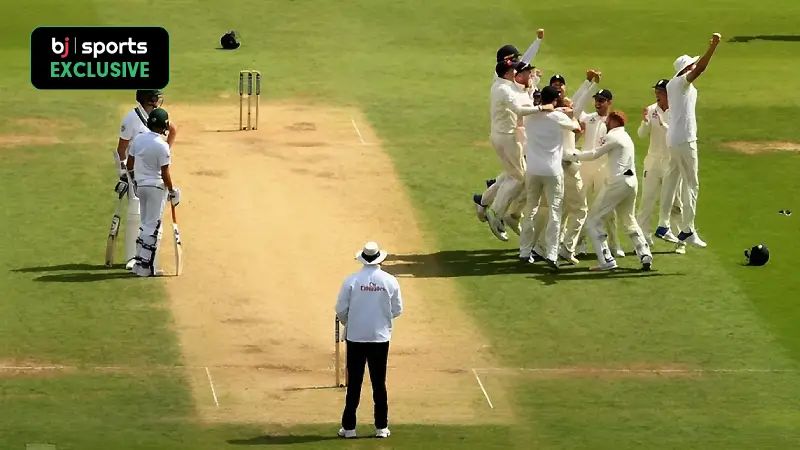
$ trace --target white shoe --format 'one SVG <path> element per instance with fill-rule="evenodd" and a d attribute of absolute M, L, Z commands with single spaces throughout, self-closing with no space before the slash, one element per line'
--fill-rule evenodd
<path fill-rule="evenodd" d="M 653 259 L 652 255 L 647 254 L 642 256 L 641 255 L 642 270 L 645 271 L 649 271 L 651 268 L 652 263 Z"/>
<path fill-rule="evenodd" d="M 375 437 L 378 438 L 388 438 L 391 434 L 389 428 L 384 428 L 382 429 L 376 429 Z"/>
<path fill-rule="evenodd" d="M 125 266 L 126 270 L 131 271 L 132 271 L 136 263 L 136 259 L 135 258 L 131 258 L 126 264 Z"/>
<path fill-rule="evenodd" d="M 348 439 L 355 438 L 357 437 L 355 429 L 351 430 L 345 430 L 344 428 L 340 428 L 337 434 L 340 437 Z"/>
<path fill-rule="evenodd" d="M 562 246 L 561 245 L 558 252 L 558 256 L 569 263 L 573 265 L 577 265 L 579 264 L 579 260 L 572 253 L 568 252 L 566 248 Z"/>
<path fill-rule="evenodd" d="M 699 248 L 707 248 L 707 243 L 701 239 L 696 231 L 691 233 L 687 233 L 681 232 L 678 237 L 681 242 L 687 243 L 695 246 Z"/>
<path fill-rule="evenodd" d="M 508 215 L 503 219 L 503 223 L 509 227 L 518 237 L 521 233 L 521 224 L 519 218 L 512 215 Z"/>
<path fill-rule="evenodd" d="M 618 247 L 618 248 L 615 249 L 614 254 L 617 258 L 618 257 L 622 258 L 626 256 L 626 255 L 623 249 Z"/>
<path fill-rule="evenodd" d="M 503 227 L 502 222 L 498 218 L 496 214 L 489 206 L 486 210 L 486 216 L 488 220 L 488 223 L 490 230 L 498 240 L 503 241 L 503 242 L 508 241 L 508 237 Z"/>
<path fill-rule="evenodd" d="M 609 271 L 617 268 L 618 266 L 615 259 L 612 259 L 596 266 L 590 268 L 591 271 Z"/>
<path fill-rule="evenodd" d="M 678 242 L 680 243 L 676 244 L 676 247 L 674 251 L 677 254 L 685 254 L 686 252 L 686 244 L 683 242 Z"/>
<path fill-rule="evenodd" d="M 670 229 L 661 226 L 656 229 L 655 236 L 668 242 L 675 243 L 679 242 L 679 238 L 674 235 Z"/>

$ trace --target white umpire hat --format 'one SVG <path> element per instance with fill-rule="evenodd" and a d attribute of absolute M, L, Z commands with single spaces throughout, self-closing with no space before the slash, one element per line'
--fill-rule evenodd
<path fill-rule="evenodd" d="M 376 242 L 370 241 L 365 244 L 362 250 L 356 252 L 355 257 L 356 260 L 365 265 L 377 265 L 384 261 L 388 255 L 388 253 L 380 248 Z"/>

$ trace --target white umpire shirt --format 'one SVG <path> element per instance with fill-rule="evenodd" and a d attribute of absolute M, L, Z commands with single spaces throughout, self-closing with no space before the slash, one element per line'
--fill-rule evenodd
<path fill-rule="evenodd" d="M 349 276 L 343 283 L 339 293 L 335 310 L 337 316 L 346 326 L 346 340 L 354 342 L 368 342 L 377 343 L 390 341 L 392 329 L 392 320 L 400 315 L 403 309 L 400 287 L 396 278 L 382 270 L 379 265 L 366 265 L 359 271 Z"/>
<path fill-rule="evenodd" d="M 149 130 L 145 133 L 135 136 L 129 147 L 129 155 L 135 157 L 134 166 L 134 176 L 138 187 L 149 186 L 163 187 L 162 171 L 162 167 L 170 164 L 171 157 L 169 147 L 162 135 Z"/>

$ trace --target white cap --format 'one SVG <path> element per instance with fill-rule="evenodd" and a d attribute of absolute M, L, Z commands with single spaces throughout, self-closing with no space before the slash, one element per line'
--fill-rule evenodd
<path fill-rule="evenodd" d="M 682 55 L 676 59 L 673 65 L 675 72 L 675 77 L 683 70 L 687 67 L 695 63 L 699 60 L 699 56 L 691 57 L 688 55 Z"/>
<path fill-rule="evenodd" d="M 386 251 L 380 249 L 376 242 L 370 241 L 365 244 L 362 250 L 356 252 L 355 259 L 365 265 L 377 265 L 384 261 L 388 254 Z"/>

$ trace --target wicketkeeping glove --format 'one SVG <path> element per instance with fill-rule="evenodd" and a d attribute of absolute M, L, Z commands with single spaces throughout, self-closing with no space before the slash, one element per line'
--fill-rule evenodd
<path fill-rule="evenodd" d="M 171 203 L 173 206 L 177 206 L 180 202 L 180 189 L 178 188 L 174 188 L 173 190 L 169 192 L 168 198 Z"/>

